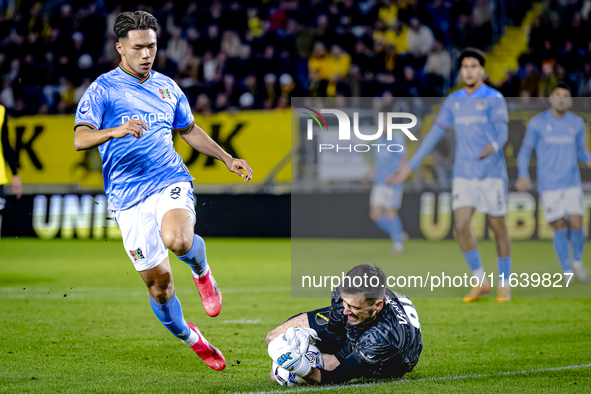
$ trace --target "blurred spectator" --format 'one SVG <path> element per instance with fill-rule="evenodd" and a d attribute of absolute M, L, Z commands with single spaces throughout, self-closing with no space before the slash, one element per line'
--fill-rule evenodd
<path fill-rule="evenodd" d="M 336 79 L 340 81 L 345 77 L 346 77 L 349 72 L 351 64 L 351 56 L 342 50 L 342 48 L 336 44 L 331 46 L 330 67 L 331 76 L 335 76 L 336 73 Z"/>
<path fill-rule="evenodd" d="M 212 113 L 211 102 L 207 94 L 203 93 L 197 97 L 197 98 L 195 106 L 193 107 L 193 111 L 200 114 L 205 115 L 210 115 Z"/>
<path fill-rule="evenodd" d="M 426 74 L 426 80 L 431 89 L 430 93 L 434 96 L 443 96 L 443 88 L 446 81 L 450 79 L 451 71 L 451 56 L 445 49 L 441 41 L 436 41 L 432 51 L 427 58 L 423 72 Z"/>
<path fill-rule="evenodd" d="M 159 20 L 158 52 L 153 70 L 172 77 L 186 93 L 196 112 L 206 113 L 233 108 L 287 108 L 293 95 L 332 96 L 340 100 L 351 95 L 416 94 L 445 95 L 450 84 L 444 81 L 454 71 L 453 60 L 459 48 L 474 45 L 485 48 L 492 44 L 494 26 L 521 21 L 532 0 L 512 0 L 497 9 L 493 0 L 367 0 L 309 1 L 281 0 L 263 2 L 226 0 L 176 2 L 166 0 L 162 3 L 148 1 L 131 8 L 122 3 L 98 1 L 70 2 L 14 2 L 14 14 L 4 16 L 0 23 L 3 38 L 0 42 L 0 98 L 12 115 L 43 112 L 66 113 L 74 111 L 81 94 L 96 77 L 117 67 L 120 57 L 115 48 L 116 38 L 112 31 L 115 19 L 123 10 L 139 9 L 153 13 Z M 589 61 L 589 17 L 591 1 L 553 0 L 543 3 L 543 13 L 533 21 L 530 33 L 529 51 L 520 57 L 521 68 L 501 85 L 503 91 L 532 96 L 544 95 L 556 81 L 564 80 L 585 93 L 589 74 L 583 63 Z M 543 63 L 556 63 L 551 74 L 538 75 Z"/>
<path fill-rule="evenodd" d="M 386 25 L 392 27 L 396 25 L 398 20 L 398 8 L 394 2 L 390 0 L 382 0 L 379 9 L 378 14 L 378 18 L 386 23 Z"/>
<path fill-rule="evenodd" d="M 559 64 L 564 68 L 568 75 L 570 81 L 576 81 L 577 76 L 577 72 L 581 69 L 582 65 L 582 59 L 580 55 L 573 45 L 572 41 L 566 40 L 564 47 L 560 50 L 559 59 Z"/>
<path fill-rule="evenodd" d="M 2 83 L 2 90 L 0 93 L 0 103 L 4 106 L 9 110 L 13 110 L 15 105 L 14 90 L 13 92 L 12 86 L 11 79 L 5 78 Z"/>
<path fill-rule="evenodd" d="M 476 4 L 474 7 L 472 14 L 472 23 L 474 27 L 474 41 L 473 45 L 480 49 L 485 49 L 492 43 L 492 21 L 494 17 L 494 13 L 495 9 L 492 0 L 476 0 Z"/>
<path fill-rule="evenodd" d="M 181 79 L 180 88 L 187 89 L 199 83 L 198 79 L 199 67 L 201 62 L 199 58 L 194 55 L 192 46 L 189 46 L 187 50 L 186 55 L 183 57 L 178 65 L 178 72 Z"/>
<path fill-rule="evenodd" d="M 538 85 L 538 97 L 549 97 L 550 94 L 558 84 L 558 67 L 553 60 L 547 60 L 542 63 L 542 71 Z"/>
<path fill-rule="evenodd" d="M 531 97 L 537 96 L 538 86 L 540 78 L 539 73 L 535 66 L 531 63 L 527 63 L 525 66 L 525 77 L 520 81 L 519 96 L 522 97 L 524 96 Z"/>
<path fill-rule="evenodd" d="M 587 61 L 583 64 L 583 69 L 578 79 L 578 87 L 577 92 L 579 97 L 591 97 L 591 63 Z"/>
<path fill-rule="evenodd" d="M 263 105 L 264 108 L 267 109 L 273 108 L 278 95 L 276 81 L 277 83 L 277 78 L 275 74 L 269 73 L 264 76 L 264 97 L 265 97 Z"/>
<path fill-rule="evenodd" d="M 432 4 L 427 4 L 427 9 L 430 15 L 431 22 L 431 26 L 433 30 L 439 32 L 442 37 L 443 41 L 447 43 L 449 40 L 450 34 L 451 12 L 451 6 L 449 2 L 442 0 L 433 0 Z"/>
<path fill-rule="evenodd" d="M 240 53 L 242 42 L 241 44 L 240 38 L 236 32 L 231 30 L 228 30 L 223 33 L 221 43 L 221 49 L 226 55 L 230 59 L 238 57 Z"/>
<path fill-rule="evenodd" d="M 181 29 L 178 27 L 173 27 L 171 33 L 171 37 L 166 48 L 169 60 L 170 59 L 178 65 L 180 64 L 186 54 L 188 46 L 187 40 L 181 37 Z"/>
<path fill-rule="evenodd" d="M 248 110 L 253 108 L 254 102 L 254 98 L 252 94 L 248 92 L 245 92 L 240 96 L 239 101 L 239 105 L 241 110 Z"/>
<path fill-rule="evenodd" d="M 452 35 L 451 39 L 454 46 L 458 48 L 464 48 L 472 45 L 473 39 L 472 27 L 470 23 L 470 17 L 466 14 L 460 14 L 452 30 Z"/>
<path fill-rule="evenodd" d="M 434 44 L 434 37 L 430 28 L 422 24 L 420 20 L 416 17 L 412 17 L 410 20 L 410 25 L 411 29 L 408 33 L 408 44 L 409 52 L 413 59 L 413 64 L 417 67 L 423 66 L 426 60 L 427 55 L 431 53 L 432 48 Z"/>
<path fill-rule="evenodd" d="M 330 76 L 330 60 L 326 52 L 326 46 L 321 42 L 315 42 L 314 45 L 314 49 L 308 63 L 309 75 L 311 80 L 319 80 L 328 79 Z"/>
<path fill-rule="evenodd" d="M 423 91 L 420 80 L 416 76 L 415 70 L 410 66 L 405 66 L 403 70 L 403 79 L 399 81 L 396 87 L 397 96 L 402 97 L 419 97 L 423 96 Z"/>

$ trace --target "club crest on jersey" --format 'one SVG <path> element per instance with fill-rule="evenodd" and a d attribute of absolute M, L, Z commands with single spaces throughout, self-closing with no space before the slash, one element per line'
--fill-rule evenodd
<path fill-rule="evenodd" d="M 476 110 L 484 110 L 486 107 L 486 102 L 483 100 L 476 100 Z"/>
<path fill-rule="evenodd" d="M 552 126 L 549 124 L 547 124 L 546 127 L 546 132 L 548 133 L 552 131 Z"/>
<path fill-rule="evenodd" d="M 132 251 L 130 250 L 129 252 L 134 261 L 135 262 L 139 260 L 144 260 L 145 258 L 140 247 L 137 249 Z"/>
<path fill-rule="evenodd" d="M 315 317 L 316 323 L 319 325 L 324 325 L 328 324 L 329 320 L 325 315 L 321 313 L 317 313 Z"/>
<path fill-rule="evenodd" d="M 91 108 L 89 99 L 85 99 L 87 100 L 83 101 L 80 107 L 79 112 L 83 115 L 87 114 Z"/>
<path fill-rule="evenodd" d="M 169 88 L 159 88 L 158 91 L 162 100 L 167 100 L 172 101 L 172 96 L 171 96 Z"/>
<path fill-rule="evenodd" d="M 133 97 L 128 91 L 126 94 L 126 99 L 128 102 L 132 102 L 133 101 Z"/>
<path fill-rule="evenodd" d="M 576 130 L 575 131 L 575 126 L 571 124 L 568 125 L 568 130 L 571 134 L 575 134 Z"/>

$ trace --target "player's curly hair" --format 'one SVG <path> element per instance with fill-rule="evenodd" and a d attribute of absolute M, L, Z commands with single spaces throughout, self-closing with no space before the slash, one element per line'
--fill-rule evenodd
<path fill-rule="evenodd" d="M 118 15 L 115 22 L 113 30 L 118 39 L 124 38 L 128 38 L 128 32 L 132 30 L 146 30 L 151 29 L 157 32 L 158 30 L 158 22 L 156 18 L 148 12 L 142 11 L 135 11 L 131 12 L 123 12 Z"/>
<path fill-rule="evenodd" d="M 386 288 L 386 276 L 383 270 L 379 267 L 373 264 L 360 264 L 351 269 L 343 279 L 344 279 L 340 286 L 341 294 L 352 295 L 362 295 L 366 298 L 369 305 L 373 305 L 376 301 L 384 299 Z"/>
<path fill-rule="evenodd" d="M 480 50 L 476 48 L 470 47 L 465 47 L 461 52 L 458 60 L 460 65 L 462 64 L 463 59 L 468 57 L 477 59 L 481 66 L 484 67 L 485 65 L 485 54 Z"/>

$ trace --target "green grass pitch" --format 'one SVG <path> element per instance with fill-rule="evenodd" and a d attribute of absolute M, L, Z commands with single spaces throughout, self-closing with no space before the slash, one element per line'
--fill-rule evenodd
<path fill-rule="evenodd" d="M 223 351 L 228 363 L 224 371 L 216 372 L 205 366 L 194 353 L 175 338 L 159 323 L 150 308 L 147 291 L 126 255 L 120 241 L 46 241 L 4 238 L 0 244 L 0 393 L 194 393 L 293 392 L 269 380 L 270 365 L 263 339 L 268 331 L 291 315 L 327 305 L 329 299 L 291 299 L 290 294 L 290 240 L 207 239 L 208 259 L 225 298 L 221 316 L 209 318 L 203 310 L 188 267 L 176 259 L 171 259 L 177 293 L 187 319 L 196 323 L 209 340 Z M 328 392 L 368 393 L 463 392 L 469 393 L 508 392 L 591 392 L 591 299 L 516 299 L 502 305 L 490 297 L 473 304 L 464 304 L 458 299 L 413 299 L 422 325 L 424 349 L 418 366 L 401 380 L 362 386 L 335 387 Z M 414 240 L 407 244 L 407 252 L 420 262 L 439 258 L 437 243 Z M 519 251 L 545 259 L 554 253 L 550 242 L 519 242 Z M 454 244 L 452 240 L 438 243 L 445 251 Z M 483 248 L 492 253 L 495 247 L 489 242 L 482 242 Z M 457 253 L 458 264 L 463 264 L 459 250 L 451 248 L 449 253 Z"/>

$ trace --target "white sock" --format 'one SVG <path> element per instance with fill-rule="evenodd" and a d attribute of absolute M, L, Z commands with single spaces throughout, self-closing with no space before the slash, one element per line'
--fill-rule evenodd
<path fill-rule="evenodd" d="M 194 278 L 201 278 L 205 276 L 210 272 L 210 268 L 209 267 L 200 275 L 199 275 L 192 271 L 192 274 Z"/>
<path fill-rule="evenodd" d="M 578 268 L 583 266 L 583 262 L 580 260 L 576 261 L 578 260 L 573 260 L 572 263 L 572 265 Z"/>
<path fill-rule="evenodd" d="M 199 334 L 196 332 L 192 330 L 191 331 L 190 337 L 181 341 L 186 345 L 191 346 L 198 342 L 200 338 Z"/>
<path fill-rule="evenodd" d="M 479 281 L 481 280 L 485 273 L 483 268 L 482 267 L 472 272 L 472 275 L 477 277 Z M 488 283 L 488 281 L 486 277 L 485 276 L 483 283 Z"/>

